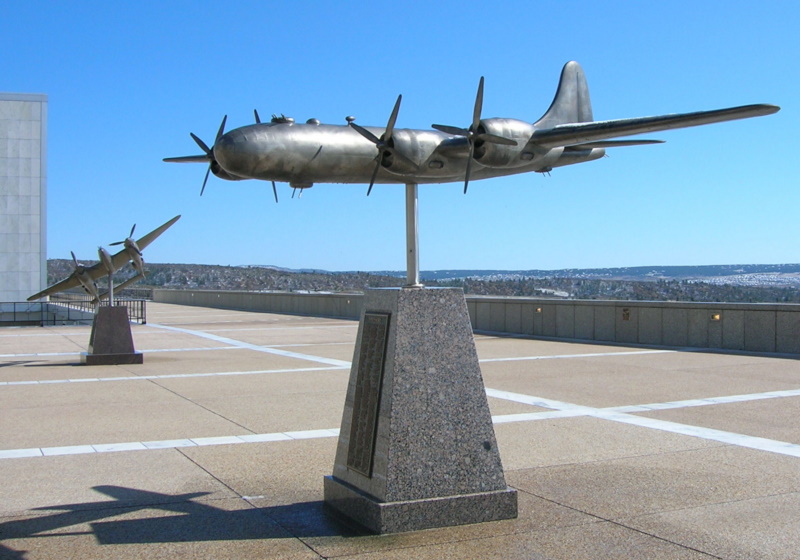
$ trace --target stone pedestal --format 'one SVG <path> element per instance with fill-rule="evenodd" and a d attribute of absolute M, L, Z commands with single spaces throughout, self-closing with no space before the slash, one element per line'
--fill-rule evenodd
<path fill-rule="evenodd" d="M 143 355 L 135 350 L 127 310 L 123 307 L 100 307 L 94 319 L 87 353 L 82 354 L 82 364 L 92 365 L 143 364 Z"/>
<path fill-rule="evenodd" d="M 460 289 L 402 289 L 372 289 L 366 293 L 347 393 L 333 474 L 323 480 L 326 510 L 377 533 L 391 533 L 512 518 L 517 516 L 517 494 L 506 484 L 491 419 L 464 296 Z"/>

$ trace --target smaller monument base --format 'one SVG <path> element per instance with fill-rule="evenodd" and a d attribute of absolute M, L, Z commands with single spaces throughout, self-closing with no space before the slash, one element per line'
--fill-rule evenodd
<path fill-rule="evenodd" d="M 517 491 L 511 488 L 505 490 L 395 502 L 381 502 L 350 485 L 332 476 L 325 476 L 324 482 L 325 507 L 329 514 L 346 522 L 354 523 L 374 533 L 381 534 L 405 532 L 494 521 L 515 518 L 517 514 Z"/>
<path fill-rule="evenodd" d="M 100 307 L 94 319 L 87 353 L 82 353 L 81 358 L 82 363 L 90 365 L 143 364 L 143 354 L 135 351 L 127 311 L 124 307 Z"/>
<path fill-rule="evenodd" d="M 140 352 L 136 352 L 128 354 L 91 354 L 84 351 L 81 355 L 81 363 L 85 365 L 112 365 L 135 364 L 143 364 L 143 354 Z"/>

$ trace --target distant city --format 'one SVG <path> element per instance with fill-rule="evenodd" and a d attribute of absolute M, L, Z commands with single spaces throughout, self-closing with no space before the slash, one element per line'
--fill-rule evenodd
<path fill-rule="evenodd" d="M 649 266 L 645 267 L 544 270 L 449 270 L 421 271 L 421 279 L 427 286 L 460 287 L 469 295 L 524 296 L 569 299 L 608 299 L 621 300 L 786 303 L 800 303 L 800 264 L 764 265 Z M 296 270 L 267 265 L 222 266 L 218 265 L 147 263 L 147 277 L 135 287 L 142 288 L 316 292 L 359 292 L 372 287 L 403 286 L 406 271 L 349 271 L 337 272 L 309 269 Z M 70 275 L 74 266 L 71 260 L 51 258 L 48 262 L 48 283 L 52 284 Z M 119 283 L 133 275 L 125 269 L 116 273 L 115 278 Z"/>

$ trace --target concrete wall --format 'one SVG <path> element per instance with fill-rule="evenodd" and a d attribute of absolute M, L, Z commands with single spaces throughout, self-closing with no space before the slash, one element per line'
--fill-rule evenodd
<path fill-rule="evenodd" d="M 474 330 L 563 339 L 678 347 L 706 348 L 778 353 L 800 354 L 800 304 L 747 304 L 563 300 L 467 296 L 467 305 Z M 154 301 L 168 303 L 268 312 L 359 319 L 363 298 L 362 294 L 318 294 L 161 290 L 154 291 Z"/>
<path fill-rule="evenodd" d="M 0 93 L 0 301 L 10 302 L 23 301 L 46 286 L 46 143 L 47 99 L 46 95 Z"/>
<path fill-rule="evenodd" d="M 744 304 L 716 303 L 549 300 L 521 298 L 476 297 L 467 297 L 474 330 L 522 334 L 545 337 L 665 346 L 738 350 L 800 354 L 800 304 Z"/>
<path fill-rule="evenodd" d="M 170 290 L 154 289 L 153 300 L 159 302 L 217 308 L 236 309 L 265 312 L 359 319 L 363 298 L 363 294 L 310 294 L 283 292 L 209 291 L 211 290 Z"/>

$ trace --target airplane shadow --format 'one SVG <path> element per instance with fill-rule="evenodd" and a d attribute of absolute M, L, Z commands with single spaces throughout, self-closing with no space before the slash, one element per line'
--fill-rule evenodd
<path fill-rule="evenodd" d="M 338 522 L 325 514 L 322 500 L 287 505 L 229 510 L 214 506 L 214 502 L 194 501 L 208 492 L 177 495 L 164 494 L 116 486 L 94 486 L 94 490 L 114 498 L 109 501 L 84 503 L 37 508 L 46 511 L 57 511 L 58 513 L 0 522 L 0 559 L 18 560 L 26 558 L 26 552 L 10 548 L 9 540 L 17 539 L 58 537 L 68 534 L 60 530 L 75 525 L 88 524 L 99 545 L 130 544 L 142 544 L 228 540 L 328 537 L 353 537 L 365 534 Z M 131 517 L 131 512 L 150 510 L 145 516 Z M 86 533 L 82 527 L 79 533 Z"/>
<path fill-rule="evenodd" d="M 0 362 L 0 368 L 4 367 L 21 366 L 27 367 L 31 367 L 31 364 L 33 364 L 36 362 L 29 360 L 18 360 L 15 361 Z"/>

